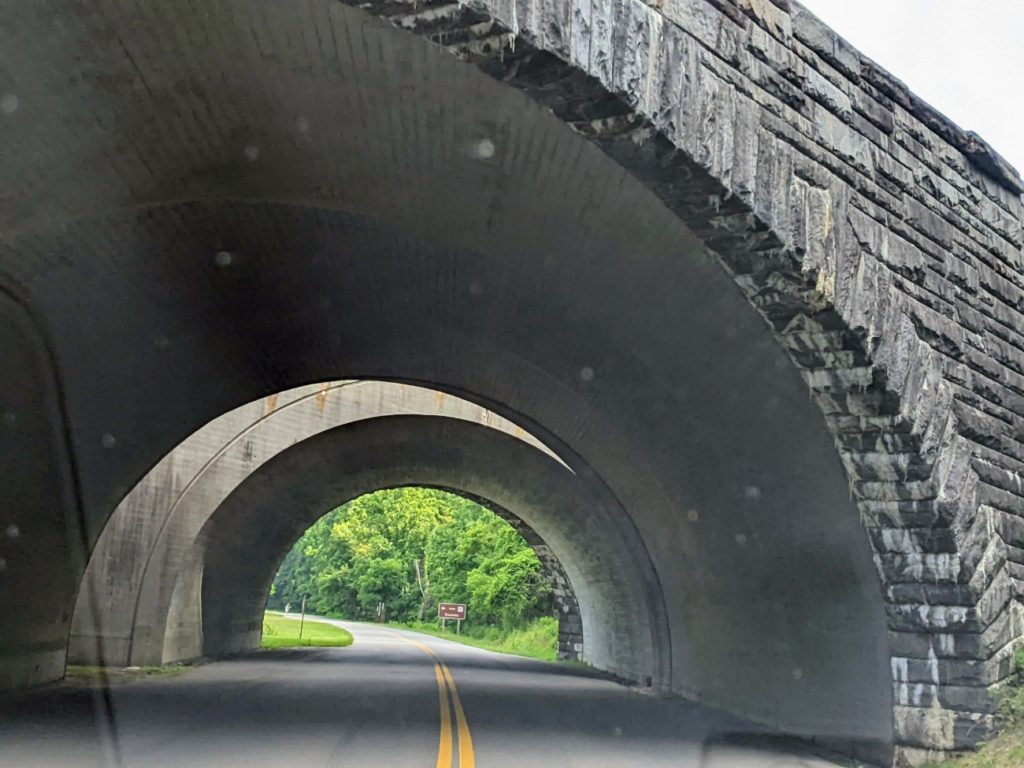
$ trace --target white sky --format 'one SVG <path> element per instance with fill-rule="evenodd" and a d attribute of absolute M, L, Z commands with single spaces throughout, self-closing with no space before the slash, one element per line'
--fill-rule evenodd
<path fill-rule="evenodd" d="M 1024 0 L 798 0 L 803 5 L 863 53 L 908 85 L 915 93 L 965 129 L 975 131 L 1012 164 L 1024 173 Z"/>

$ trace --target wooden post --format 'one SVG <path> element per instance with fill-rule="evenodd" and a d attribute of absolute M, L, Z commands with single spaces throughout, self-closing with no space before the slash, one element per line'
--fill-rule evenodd
<path fill-rule="evenodd" d="M 301 644 L 302 635 L 303 633 L 304 621 L 306 598 L 305 594 L 302 599 L 301 609 L 300 626 L 298 638 L 299 643 Z"/>

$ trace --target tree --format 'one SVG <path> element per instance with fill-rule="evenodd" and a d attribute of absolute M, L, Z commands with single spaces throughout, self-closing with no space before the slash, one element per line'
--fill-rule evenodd
<path fill-rule="evenodd" d="M 435 489 L 409 487 L 366 494 L 328 513 L 307 530 L 282 562 L 267 603 L 273 607 L 299 602 L 304 594 L 312 611 L 359 619 L 372 619 L 380 602 L 385 604 L 389 618 L 405 621 L 423 618 L 431 613 L 439 600 L 467 603 L 471 622 L 509 627 L 550 610 L 550 589 L 543 579 L 539 559 L 518 533 L 491 511 L 463 497 Z"/>

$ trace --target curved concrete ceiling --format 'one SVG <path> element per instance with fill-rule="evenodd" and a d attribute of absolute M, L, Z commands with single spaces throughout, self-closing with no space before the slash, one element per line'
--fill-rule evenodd
<path fill-rule="evenodd" d="M 17 120 L 4 122 L 5 137 L 22 151 L 0 157 L 0 172 L 25 178 L 25 187 L 0 219 L 4 246 L 0 268 L 43 318 L 66 398 L 67 428 L 76 459 L 87 542 L 94 543 L 111 511 L 136 482 L 179 442 L 214 417 L 260 397 L 313 381 L 352 377 L 418 382 L 468 398 L 525 426 L 628 515 L 648 550 L 664 591 L 672 644 L 671 688 L 803 735 L 891 743 L 892 698 L 885 616 L 871 553 L 832 441 L 799 373 L 750 304 L 697 239 L 648 189 L 540 106 L 427 44 L 333 3 L 266 4 L 254 15 L 248 0 L 223 0 L 202 16 L 173 2 L 153 3 L 72 34 L 12 35 L 6 54 L 22 62 L 45 62 L 25 82 Z M 73 573 L 53 592 L 66 618 L 27 616 L 6 650 L 20 658 L 50 652 L 65 638 L 74 586 Z M 59 557 L 61 538 L 26 516 L 22 528 Z"/>

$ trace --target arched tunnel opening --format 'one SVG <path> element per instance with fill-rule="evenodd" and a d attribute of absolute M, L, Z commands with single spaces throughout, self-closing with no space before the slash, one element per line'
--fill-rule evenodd
<path fill-rule="evenodd" d="M 641 606 L 646 598 L 643 570 L 627 560 L 627 535 L 572 475 L 545 456 L 512 437 L 460 421 L 408 416 L 363 421 L 317 436 L 282 453 L 237 488 L 200 535 L 204 654 L 221 655 L 257 648 L 263 611 L 274 568 L 298 535 L 335 503 L 383 488 L 414 483 L 459 490 L 512 513 L 540 537 L 557 558 L 574 589 L 583 641 L 583 659 L 596 667 L 635 681 L 653 681 L 657 656 L 668 649 L 654 645 L 657 629 L 650 627 Z M 347 468 L 342 476 L 335 476 L 338 467 Z"/>
<path fill-rule="evenodd" d="M 658 692 L 672 692 L 673 655 L 679 647 L 666 618 L 664 585 L 632 515 L 624 510 L 594 470 L 577 462 L 577 472 L 537 437 L 511 421 L 464 398 L 423 387 L 382 381 L 347 380 L 306 386 L 268 396 L 216 418 L 165 456 L 121 502 L 97 543 L 84 577 L 71 627 L 69 659 L 75 663 L 135 666 L 170 664 L 201 658 L 227 658 L 259 649 L 268 592 L 279 564 L 304 530 L 337 505 L 387 488 L 418 486 L 442 489 L 481 503 L 516 526 L 566 589 L 559 636 L 562 655 Z M 795 682 L 803 678 L 806 657 L 790 674 Z M 762 649 L 765 638 L 756 638 L 751 649 Z"/>
<path fill-rule="evenodd" d="M 487 500 L 451 489 L 409 485 L 372 492 L 331 510 L 303 532 L 276 567 L 266 604 L 266 610 L 301 615 L 303 611 L 338 619 L 409 624 L 435 630 L 439 627 L 479 640 L 499 641 L 513 631 L 531 632 L 544 640 L 535 646 L 547 658 L 580 661 L 583 649 L 582 621 L 573 586 L 552 548 L 515 514 Z M 461 618 L 449 621 L 437 615 L 442 603 L 462 604 L 466 609 Z M 262 632 L 266 641 L 268 626 L 265 620 Z M 219 602 L 210 589 L 210 603 Z"/>

